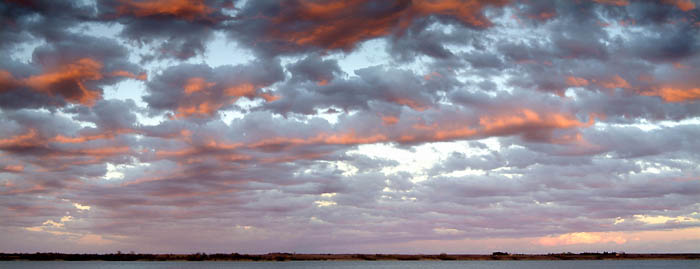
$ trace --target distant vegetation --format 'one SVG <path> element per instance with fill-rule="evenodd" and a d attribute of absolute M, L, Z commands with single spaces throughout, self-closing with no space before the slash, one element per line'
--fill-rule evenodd
<path fill-rule="evenodd" d="M 219 253 L 215 254 L 198 253 L 190 254 L 143 254 L 118 252 L 111 254 L 75 254 L 53 253 L 0 253 L 0 261 L 21 260 L 46 261 L 56 260 L 75 261 L 92 261 L 96 260 L 109 261 L 240 261 L 298 261 L 321 260 L 366 260 L 370 261 L 381 260 L 501 260 L 582 260 L 617 259 L 700 259 L 700 253 L 672 254 L 636 254 L 609 252 L 598 253 L 594 252 L 576 253 L 524 254 L 510 254 L 506 252 L 494 252 L 490 255 L 467 255 L 463 254 L 455 255 L 443 253 L 436 255 L 381 254 L 306 254 L 284 253 L 252 254 L 240 254 L 236 253 L 226 254 Z"/>

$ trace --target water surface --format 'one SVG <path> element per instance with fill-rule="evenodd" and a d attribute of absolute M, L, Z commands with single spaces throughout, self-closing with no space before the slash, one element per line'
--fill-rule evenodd
<path fill-rule="evenodd" d="M 47 268 L 63 269 L 74 268 L 80 269 L 84 268 L 125 269 L 160 269 L 201 268 L 208 269 L 231 268 L 250 269 L 285 268 L 335 268 L 354 269 L 364 268 L 387 269 L 435 269 L 468 268 L 501 269 L 521 268 L 544 269 L 550 268 L 565 269 L 594 268 L 599 269 L 618 268 L 622 269 L 635 268 L 653 268 L 696 269 L 700 268 L 700 260 L 584 260 L 582 261 L 302 261 L 280 262 L 240 262 L 218 261 L 200 261 L 196 262 L 180 261 L 167 261 L 163 262 L 149 261 L 121 261 L 117 262 L 109 261 L 6 261 L 0 262 L 0 268 L 15 268 L 24 269 Z"/>

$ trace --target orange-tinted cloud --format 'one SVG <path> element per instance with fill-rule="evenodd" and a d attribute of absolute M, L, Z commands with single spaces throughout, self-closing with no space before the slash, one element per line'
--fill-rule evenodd
<path fill-rule="evenodd" d="M 206 82 L 205 78 L 197 77 L 192 77 L 194 78 L 189 78 L 183 88 L 186 95 L 190 95 L 195 92 L 199 92 L 205 89 L 213 86 L 217 84 L 214 82 Z"/>
<path fill-rule="evenodd" d="M 95 136 L 83 137 L 84 136 L 76 137 L 71 137 L 60 135 L 59 134 L 51 140 L 60 143 L 82 143 L 93 140 L 106 138 L 105 137 L 104 135 Z"/>
<path fill-rule="evenodd" d="M 193 155 L 198 152 L 195 148 L 185 148 L 187 149 L 173 150 L 159 150 L 155 152 L 157 157 L 162 158 L 183 157 Z"/>
<path fill-rule="evenodd" d="M 547 20 L 556 16 L 556 12 L 552 11 L 550 12 L 546 12 L 545 11 L 535 14 L 529 14 L 528 17 L 532 19 L 545 20 Z"/>
<path fill-rule="evenodd" d="M 250 97 L 250 98 L 254 97 L 256 91 L 256 87 L 253 85 L 249 83 L 244 83 L 242 84 L 230 87 L 224 90 L 224 94 L 228 96 L 235 97 Z"/>
<path fill-rule="evenodd" d="M 220 83 L 208 81 L 202 77 L 193 77 L 188 79 L 182 88 L 187 97 L 182 100 L 175 109 L 175 116 L 179 118 L 200 117 L 207 117 L 212 115 L 224 106 L 230 104 L 234 103 L 241 97 L 245 97 L 251 99 L 258 97 L 262 98 L 268 102 L 276 100 L 280 97 L 269 93 L 261 92 L 260 89 L 264 85 L 257 85 L 247 82 L 242 82 L 235 84 Z"/>
<path fill-rule="evenodd" d="M 410 99 L 406 98 L 393 98 L 391 101 L 398 104 L 403 105 L 405 105 L 417 111 L 423 111 L 429 108 L 429 105 L 421 104 L 415 100 Z"/>
<path fill-rule="evenodd" d="M 471 129 L 467 127 L 460 127 L 462 128 L 451 129 L 443 130 L 445 129 L 436 130 L 432 138 L 438 141 L 446 141 L 458 139 L 462 139 L 474 136 L 479 131 Z"/>
<path fill-rule="evenodd" d="M 203 0 L 148 0 L 144 1 L 124 0 L 119 0 L 121 5 L 116 8 L 118 15 L 132 15 L 140 17 L 164 15 L 172 16 L 186 20 L 191 21 L 198 19 L 205 19 L 214 10 L 206 5 Z"/>
<path fill-rule="evenodd" d="M 252 143 L 247 146 L 250 148 L 259 149 L 267 151 L 279 151 L 291 147 L 303 145 L 321 144 L 342 145 L 371 144 L 381 142 L 385 142 L 389 140 L 387 136 L 383 134 L 377 134 L 362 136 L 353 131 L 335 134 L 321 133 L 313 137 L 307 138 L 298 138 L 278 137 L 268 138 Z"/>
<path fill-rule="evenodd" d="M 363 144 L 369 144 L 387 141 L 387 136 L 382 134 L 377 134 L 366 136 L 359 136 L 354 132 L 340 134 L 328 135 L 321 134 L 316 138 L 326 144 L 348 145 Z"/>
<path fill-rule="evenodd" d="M 0 70 L 0 92 L 14 90 L 30 89 L 51 96 L 59 96 L 64 98 L 68 102 L 81 104 L 91 106 L 102 97 L 101 89 L 96 87 L 102 80 L 107 78 L 124 77 L 145 81 L 147 77 L 146 73 L 135 74 L 125 70 L 118 70 L 107 73 L 103 72 L 103 63 L 96 59 L 86 57 L 69 62 L 60 63 L 54 66 L 44 68 L 44 72 L 40 74 L 34 75 L 24 78 L 16 78 L 11 73 L 6 70 Z"/>
<path fill-rule="evenodd" d="M 208 82 L 205 78 L 199 77 L 193 77 L 188 79 L 183 87 L 184 92 L 188 97 L 184 103 L 179 104 L 175 111 L 175 116 L 179 118 L 196 117 L 201 117 L 213 115 L 217 111 L 227 102 L 226 98 L 221 98 L 211 95 L 217 90 L 211 88 L 218 84 L 215 82 Z"/>
<path fill-rule="evenodd" d="M 157 158 L 176 159 L 182 163 L 196 163 L 201 161 L 208 157 L 213 157 L 223 162 L 233 162 L 250 160 L 252 157 L 248 155 L 237 152 L 237 150 L 244 144 L 240 143 L 230 143 L 218 141 L 212 139 L 207 141 L 202 144 L 192 145 L 188 133 L 183 133 L 189 146 L 175 150 L 159 150 L 155 152 Z"/>
<path fill-rule="evenodd" d="M 52 96 L 59 94 L 64 97 L 67 101 L 87 105 L 92 105 L 97 99 L 101 98 L 101 91 L 94 89 L 89 89 L 85 84 L 86 82 L 99 80 L 104 77 L 101 71 L 103 66 L 101 62 L 88 58 L 83 58 L 74 62 L 54 68 L 48 72 L 40 75 L 32 76 L 24 80 L 24 83 L 33 89 L 46 93 Z"/>
<path fill-rule="evenodd" d="M 86 155 L 95 156 L 102 156 L 117 155 L 126 154 L 132 151 L 131 150 L 130 148 L 126 146 L 109 146 L 107 147 L 99 147 L 93 148 L 83 149 L 76 151 L 77 153 Z"/>
<path fill-rule="evenodd" d="M 141 73 L 138 74 L 138 75 L 128 71 L 122 70 L 118 70 L 111 73 L 110 74 L 111 76 L 120 77 L 125 77 L 143 81 L 147 80 L 147 75 L 145 72 Z"/>
<path fill-rule="evenodd" d="M 65 136 L 61 134 L 57 135 L 49 140 L 51 142 L 76 144 L 77 143 L 82 143 L 95 140 L 108 139 L 113 139 L 117 135 L 121 134 L 134 133 L 138 131 L 131 129 L 121 129 L 119 130 L 102 133 L 87 135 L 82 135 L 74 137 Z"/>
<path fill-rule="evenodd" d="M 5 70 L 0 70 L 0 92 L 6 91 L 16 86 L 18 83 L 14 78 L 11 73 Z"/>
<path fill-rule="evenodd" d="M 279 99 L 281 97 L 278 95 L 276 95 L 268 93 L 263 93 L 259 95 L 261 96 L 259 97 L 263 98 L 266 102 L 271 102 Z"/>
<path fill-rule="evenodd" d="M 630 86 L 628 82 L 624 79 L 618 75 L 616 75 L 611 78 L 606 80 L 604 80 L 598 81 L 597 84 L 602 87 L 610 89 L 619 88 L 630 88 Z"/>
<path fill-rule="evenodd" d="M 431 72 L 431 73 L 424 75 L 424 79 L 427 80 L 432 80 L 437 78 L 441 78 L 443 77 L 440 73 L 436 72 Z"/>
<path fill-rule="evenodd" d="M 674 5 L 678 8 L 683 11 L 689 11 L 695 9 L 695 5 L 692 0 L 663 0 L 664 3 Z"/>
<path fill-rule="evenodd" d="M 214 140 L 209 140 L 204 144 L 207 149 L 212 150 L 233 150 L 238 148 L 242 146 L 242 143 L 237 143 L 229 144 L 231 143 L 218 142 Z"/>
<path fill-rule="evenodd" d="M 4 171 L 8 172 L 19 173 L 25 170 L 23 165 L 7 165 L 3 167 L 5 168 L 0 168 L 0 171 Z"/>
<path fill-rule="evenodd" d="M 302 1 L 297 9 L 298 13 L 276 19 L 274 25 L 283 25 L 289 22 L 302 21 L 310 21 L 311 26 L 304 29 L 294 31 L 276 27 L 269 30 L 269 35 L 274 39 L 282 39 L 300 45 L 311 45 L 323 47 L 329 49 L 350 49 L 358 42 L 386 35 L 390 32 L 390 28 L 399 18 L 398 14 L 393 14 L 386 17 L 366 20 L 358 19 L 354 19 L 347 15 L 349 11 L 357 8 L 361 1 L 337 1 L 321 3 L 315 3 L 308 1 Z"/>
<path fill-rule="evenodd" d="M 657 96 L 661 97 L 664 101 L 669 102 L 687 102 L 691 101 L 700 100 L 700 88 L 692 88 L 686 89 L 670 87 L 662 87 L 652 91 L 642 92 L 641 95 L 652 96 Z"/>
<path fill-rule="evenodd" d="M 502 5 L 507 3 L 509 1 L 492 1 L 466 0 L 445 0 L 441 1 L 429 0 L 418 0 L 413 2 L 413 9 L 419 14 L 423 16 L 434 14 L 452 16 L 469 25 L 480 27 L 490 26 L 491 22 L 482 15 L 482 10 L 488 3 L 496 5 Z"/>
<path fill-rule="evenodd" d="M 593 117 L 590 118 L 589 122 L 581 122 L 571 116 L 558 113 L 544 113 L 540 114 L 529 109 L 523 109 L 520 111 L 511 115 L 489 116 L 484 116 L 479 119 L 479 122 L 485 133 L 491 133 L 496 134 L 504 132 L 510 132 L 514 129 L 527 128 L 536 128 L 551 129 L 555 128 L 560 129 L 589 126 L 593 123 Z"/>
<path fill-rule="evenodd" d="M 327 49 L 352 49 L 358 42 L 387 35 L 394 32 L 405 30 L 414 19 L 432 15 L 442 15 L 455 18 L 465 24 L 475 27 L 488 27 L 492 23 L 482 15 L 483 8 L 487 5 L 504 5 L 507 1 L 448 0 L 441 1 L 427 0 L 419 0 L 408 2 L 399 1 L 392 7 L 371 15 L 365 15 L 368 5 L 372 1 L 364 0 L 336 1 L 317 1 L 301 0 L 286 2 L 282 7 L 285 11 L 282 15 L 272 20 L 274 26 L 269 29 L 268 38 L 279 39 L 301 45 L 310 45 L 317 46 Z M 288 23 L 291 27 L 285 27 Z"/>
<path fill-rule="evenodd" d="M 321 79 L 317 81 L 317 85 L 320 86 L 324 86 L 328 84 L 328 79 Z"/>
<path fill-rule="evenodd" d="M 36 184 L 31 187 L 7 189 L 7 191 L 0 192 L 0 195 L 10 195 L 23 194 L 40 193 L 46 190 L 46 187 L 41 185 Z"/>
<path fill-rule="evenodd" d="M 595 122 L 593 114 L 587 122 L 582 122 L 570 115 L 559 113 L 540 113 L 527 109 L 522 109 L 514 113 L 491 116 L 484 116 L 480 118 L 478 124 L 470 125 L 454 121 L 443 123 L 435 123 L 428 125 L 420 123 L 414 124 L 408 129 L 404 129 L 400 132 L 393 132 L 393 128 L 377 131 L 372 133 L 360 134 L 352 130 L 335 133 L 322 133 L 306 138 L 296 138 L 279 136 L 260 140 L 249 143 L 245 147 L 270 152 L 281 152 L 297 146 L 318 145 L 348 145 L 369 144 L 387 142 L 410 143 L 424 142 L 447 141 L 509 135 L 527 135 L 531 133 L 541 132 L 550 133 L 556 129 L 572 129 L 590 126 Z M 565 134 L 560 137 L 545 137 L 541 138 L 553 143 L 567 143 L 573 141 L 580 141 L 582 137 L 576 134 Z M 398 118 L 391 116 L 380 117 L 384 126 L 398 124 Z"/>
<path fill-rule="evenodd" d="M 26 133 L 17 135 L 7 138 L 0 138 L 0 149 L 13 148 L 25 148 L 45 144 L 39 136 L 37 129 L 29 129 Z"/>
<path fill-rule="evenodd" d="M 572 76 L 568 76 L 566 79 L 567 84 L 570 86 L 579 87 L 586 86 L 589 84 L 588 80 L 587 80 L 583 78 Z"/>
<path fill-rule="evenodd" d="M 393 125 L 397 123 L 398 123 L 399 119 L 398 117 L 392 116 L 382 116 L 382 121 L 384 125 Z"/>
<path fill-rule="evenodd" d="M 629 5 L 629 1 L 625 0 L 594 0 L 596 3 L 612 5 L 621 6 L 625 6 Z"/>
<path fill-rule="evenodd" d="M 673 65 L 674 69 L 686 69 L 690 68 L 690 67 L 681 63 L 677 62 L 673 63 Z"/>
<path fill-rule="evenodd" d="M 203 101 L 195 104 L 184 104 L 178 107 L 175 112 L 176 117 L 181 118 L 185 118 L 195 116 L 199 117 L 204 116 L 208 116 L 212 115 L 222 107 L 225 103 L 220 103 L 207 101 Z"/>

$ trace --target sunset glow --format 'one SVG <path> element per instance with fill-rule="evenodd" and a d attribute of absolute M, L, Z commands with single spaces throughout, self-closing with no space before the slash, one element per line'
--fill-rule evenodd
<path fill-rule="evenodd" d="M 587 0 L 555 1 L 497 0 L 82 0 L 0 0 L 0 252 L 39 252 L 261 253 L 278 252 L 317 253 L 540 253 L 571 251 L 700 252 L 700 9 L 698 0 Z"/>

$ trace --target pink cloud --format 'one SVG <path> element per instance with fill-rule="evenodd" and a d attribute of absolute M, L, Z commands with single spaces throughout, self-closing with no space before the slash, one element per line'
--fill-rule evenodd
<path fill-rule="evenodd" d="M 578 232 L 570 233 L 564 234 L 554 237 L 543 237 L 539 238 L 536 242 L 541 245 L 546 246 L 574 245 L 583 244 L 594 244 L 607 243 L 612 242 L 616 244 L 624 244 L 628 241 L 624 237 L 617 235 L 612 235 L 605 233 L 596 233 Z"/>

